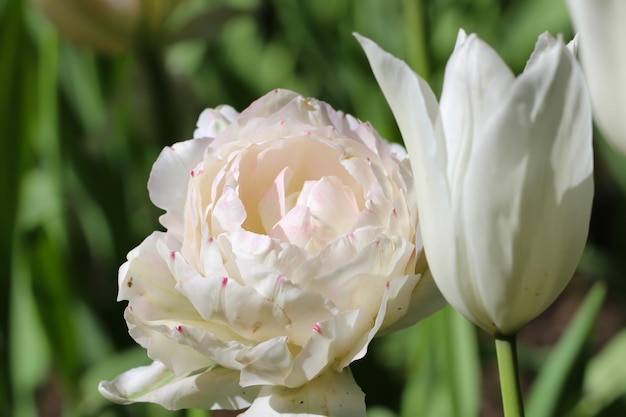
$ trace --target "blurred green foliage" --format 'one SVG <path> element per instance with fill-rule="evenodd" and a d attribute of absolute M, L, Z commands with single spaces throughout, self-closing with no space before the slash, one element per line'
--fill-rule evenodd
<path fill-rule="evenodd" d="M 97 392 L 97 381 L 111 378 L 123 370 L 148 362 L 145 352 L 128 337 L 122 314 L 124 305 L 116 303 L 117 271 L 127 252 L 158 226 L 159 211 L 150 204 L 145 184 L 152 164 L 162 147 L 191 137 L 200 110 L 227 102 L 240 110 L 272 88 L 288 88 L 323 100 L 372 124 L 389 140 L 400 141 L 391 113 L 351 32 L 359 32 L 406 61 L 439 91 L 444 67 L 460 27 L 479 34 L 519 73 L 539 34 L 545 30 L 573 36 L 563 0 L 317 0 L 184 0 L 166 21 L 162 31 L 125 52 L 107 56 L 65 39 L 34 3 L 26 0 L 1 0 L 0 9 L 0 303 L 0 416 L 163 416 L 175 414 L 151 405 L 116 406 L 105 401 Z M 522 374 L 550 389 L 547 400 L 544 389 L 529 392 L 529 415 L 617 416 L 626 415 L 624 330 L 602 349 L 602 345 L 624 325 L 626 284 L 625 232 L 626 161 L 598 138 L 596 199 L 589 244 L 582 261 L 578 285 L 589 288 L 594 280 L 609 286 L 609 301 L 618 306 L 606 313 L 603 288 L 592 290 L 580 313 L 554 350 L 521 337 Z M 415 327 L 375 340 L 366 359 L 354 365 L 356 378 L 366 392 L 370 417 L 498 415 L 488 406 L 499 403 L 499 391 L 491 384 L 494 353 L 491 343 L 449 307 Z M 617 321 L 603 339 L 596 337 L 603 319 Z"/>

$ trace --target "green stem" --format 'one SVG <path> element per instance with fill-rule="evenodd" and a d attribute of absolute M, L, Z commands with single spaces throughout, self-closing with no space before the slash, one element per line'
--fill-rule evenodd
<path fill-rule="evenodd" d="M 407 62 L 423 79 L 428 80 L 430 74 L 428 60 L 428 45 L 426 39 L 426 22 L 423 3 L 419 0 L 403 0 L 404 27 L 406 28 Z"/>
<path fill-rule="evenodd" d="M 516 336 L 497 336 L 495 341 L 501 388 L 504 413 L 505 417 L 524 417 L 523 403 L 522 398 L 519 379 L 519 375 L 517 363 Z"/>

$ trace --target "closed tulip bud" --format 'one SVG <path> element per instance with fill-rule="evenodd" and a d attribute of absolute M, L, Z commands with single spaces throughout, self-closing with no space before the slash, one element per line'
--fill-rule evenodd
<path fill-rule="evenodd" d="M 605 136 L 622 154 L 626 155 L 626 119 L 623 112 L 626 107 L 626 49 L 623 45 L 623 41 L 626 37 L 626 3 L 622 0 L 568 0 L 568 5 L 576 28 L 579 32 L 581 48 L 580 52 L 582 65 L 585 73 L 595 114 L 595 119 Z"/>
<path fill-rule="evenodd" d="M 573 275 L 587 239 L 593 193 L 592 125 L 591 110 L 583 76 L 575 58 L 561 40 L 543 34 L 523 73 L 517 78 L 493 50 L 476 36 L 461 32 L 446 68 L 441 99 L 439 104 L 428 85 L 403 62 L 383 51 L 369 39 L 360 38 L 375 75 L 394 114 L 408 150 L 416 184 L 418 209 L 425 252 L 435 282 L 448 302 L 477 325 L 496 336 L 510 336 L 546 309 L 562 291 Z"/>
<path fill-rule="evenodd" d="M 128 49 L 137 43 L 139 39 L 152 36 L 159 31 L 165 18 L 176 6 L 181 0 L 36 0 L 41 7 L 59 29 L 63 33 L 77 42 L 100 51 L 111 52 L 116 52 Z"/>

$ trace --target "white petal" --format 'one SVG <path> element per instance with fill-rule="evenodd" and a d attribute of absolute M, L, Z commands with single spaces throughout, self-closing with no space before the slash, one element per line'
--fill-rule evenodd
<path fill-rule="evenodd" d="M 626 39 L 626 3 L 622 0 L 568 0 L 567 3 L 576 28 L 579 32 L 580 38 L 580 54 L 594 108 L 596 121 L 606 136 L 622 153 L 626 155 L 626 48 L 624 48 L 624 39 Z"/>
<path fill-rule="evenodd" d="M 214 323 L 205 322 L 187 323 L 183 322 L 174 326 L 166 328 L 163 326 L 154 325 L 150 326 L 165 334 L 173 341 L 181 345 L 192 348 L 195 352 L 226 368 L 237 370 L 241 370 L 244 366 L 237 358 L 241 353 L 251 349 L 250 342 L 233 332 L 230 328 Z"/>
<path fill-rule="evenodd" d="M 299 247 L 266 236 L 242 230 L 236 232 L 222 235 L 218 237 L 218 241 L 223 254 L 224 259 L 236 259 L 252 261 L 272 268 L 283 273 L 287 278 L 292 279 L 295 270 L 302 265 L 309 256 L 307 252 Z"/>
<path fill-rule="evenodd" d="M 556 297 L 571 278 L 585 243 L 593 193 L 593 167 L 591 115 L 583 77 L 572 55 L 560 41 L 546 49 L 518 79 L 480 135 L 482 139 L 474 145 L 472 160 L 458 189 L 460 204 L 457 212 L 459 235 L 466 240 L 461 244 L 467 251 L 469 277 L 473 285 L 450 281 L 449 285 L 456 288 L 440 286 L 444 295 L 460 290 L 470 305 L 484 305 L 486 317 L 475 317 L 481 326 L 492 332 L 511 333 L 543 311 Z"/>
<path fill-rule="evenodd" d="M 440 116 L 437 102 L 427 83 L 412 71 L 407 64 L 382 50 L 373 41 L 357 36 L 366 53 L 375 76 L 392 110 L 397 122 L 410 158 L 414 177 L 420 223 L 424 246 L 432 273 L 435 279 L 457 275 L 455 239 L 450 219 L 452 218 L 449 186 L 446 173 L 447 159 L 446 143 L 442 128 L 436 124 Z M 462 47 L 467 41 L 461 31 L 457 48 Z"/>
<path fill-rule="evenodd" d="M 374 317 L 362 310 L 351 310 L 353 311 L 342 312 L 322 322 L 317 323 L 311 330 L 311 336 L 296 357 L 293 371 L 285 381 L 284 385 L 288 387 L 298 387 L 310 381 L 331 366 L 336 370 L 344 369 L 342 363 L 350 363 L 352 359 L 349 354 L 356 354 L 354 346 L 363 346 L 368 337 L 368 331 L 374 326 Z"/>
<path fill-rule="evenodd" d="M 276 304 L 285 315 L 289 322 L 288 335 L 292 343 L 303 345 L 310 336 L 310 330 L 316 322 L 326 320 L 339 311 L 332 302 L 321 294 L 308 288 L 297 285 L 279 271 L 264 265 L 247 260 L 238 260 L 233 263 L 242 282 L 254 289 L 266 299 Z"/>
<path fill-rule="evenodd" d="M 291 208 L 286 205 L 286 191 L 293 176 L 294 172 L 290 167 L 285 167 L 276 177 L 271 187 L 263 197 L 259 205 L 259 214 L 264 228 L 266 232 L 270 232 L 276 224 L 286 213 L 286 211 Z"/>
<path fill-rule="evenodd" d="M 413 275 L 396 277 L 391 280 L 384 298 L 387 305 L 384 319 L 377 334 L 382 335 L 413 325 L 423 318 L 427 317 L 445 306 L 445 300 L 439 291 L 429 271 L 417 276 Z"/>
<path fill-rule="evenodd" d="M 341 372 L 328 371 L 299 388 L 288 388 L 276 386 L 264 386 L 251 407 L 239 417 L 323 417 L 366 417 L 364 395 L 352 376 L 350 371 L 347 367 Z"/>
<path fill-rule="evenodd" d="M 191 171 L 202 161 L 204 152 L 212 139 L 194 139 L 178 143 L 163 149 L 153 166 L 148 183 L 148 188 L 151 201 L 158 207 L 167 211 L 160 219 L 161 224 L 181 242 L 183 238 L 184 228 L 183 218 L 189 180 L 191 176 Z"/>
<path fill-rule="evenodd" d="M 152 365 L 132 369 L 120 375 L 112 381 L 101 381 L 98 388 L 101 394 L 110 401 L 122 404 L 128 404 L 136 402 L 149 402 L 158 404 L 169 410 L 175 410 L 188 408 L 211 409 L 230 409 L 235 410 L 248 407 L 259 393 L 259 387 L 241 387 L 238 383 L 239 372 L 217 367 L 197 374 L 191 374 L 186 376 L 176 377 L 162 364 L 156 361 Z"/>
<path fill-rule="evenodd" d="M 284 335 L 289 323 L 288 319 L 279 307 L 261 295 L 252 288 L 243 284 L 228 276 L 216 275 L 211 275 L 211 271 L 207 271 L 207 276 L 201 276 L 178 252 L 173 256 L 167 256 L 167 248 L 161 250 L 162 256 L 166 256 L 171 271 L 178 281 L 177 289 L 186 296 L 205 320 L 228 325 L 233 331 L 249 340 L 261 341 Z"/>
<path fill-rule="evenodd" d="M 307 247 L 308 242 L 316 240 L 313 234 L 314 230 L 313 221 L 309 207 L 301 205 L 296 205 L 276 224 L 269 234 L 271 237 L 285 241 L 300 247 Z"/>
<path fill-rule="evenodd" d="M 171 336 L 176 332 L 175 327 L 185 320 L 175 321 L 167 321 L 168 324 L 160 324 L 164 322 L 153 322 L 145 321 L 131 312 L 131 309 L 126 309 L 124 316 L 129 328 L 129 333 L 138 344 L 147 349 L 149 357 L 166 365 L 169 370 L 175 375 L 180 376 L 216 364 L 211 358 L 198 352 L 188 345 L 177 343 Z"/>
<path fill-rule="evenodd" d="M 243 351 L 237 356 L 237 360 L 244 365 L 241 370 L 240 383 L 242 386 L 265 385 L 282 385 L 285 379 L 292 369 L 294 362 L 293 357 L 289 349 L 287 337 L 282 337 L 269 340 L 259 344 L 250 349 Z"/>
<path fill-rule="evenodd" d="M 549 32 L 543 32 L 539 37 L 535 45 L 534 51 L 532 53 L 526 64 L 524 71 L 525 71 L 537 61 L 539 56 L 540 56 L 547 50 L 558 42 Z M 576 48 L 574 40 L 570 48 L 574 49 Z"/>
<path fill-rule="evenodd" d="M 302 265 L 296 274 L 298 281 L 305 282 L 307 287 L 324 295 L 343 310 L 364 309 L 374 316 L 378 310 L 385 283 L 391 277 L 406 274 L 406 267 L 410 264 L 414 246 L 410 243 L 396 236 L 392 238 L 382 235 L 363 244 L 359 242 L 364 234 L 359 230 L 329 244 L 318 254 Z M 306 278 L 297 276 L 298 274 L 306 275 Z"/>
<path fill-rule="evenodd" d="M 450 192 L 453 197 L 460 193 L 456 186 L 461 186 L 467 165 L 469 164 L 473 147 L 478 140 L 484 124 L 489 121 L 489 116 L 499 108 L 502 98 L 513 83 L 514 77 L 511 71 L 493 49 L 472 33 L 461 43 L 457 45 L 446 66 L 440 108 L 447 148 L 447 176 L 451 188 Z"/>
<path fill-rule="evenodd" d="M 211 231 L 212 235 L 217 235 L 226 232 L 230 232 L 241 228 L 247 216 L 245 208 L 236 191 L 232 188 L 228 186 L 225 186 L 219 199 L 216 203 L 211 218 Z"/>
<path fill-rule="evenodd" d="M 221 105 L 214 109 L 205 109 L 200 115 L 197 124 L 197 129 L 194 131 L 193 138 L 214 138 L 223 131 L 236 119 L 239 114 L 235 109 L 228 105 Z"/>
<path fill-rule="evenodd" d="M 158 320 L 170 318 L 172 310 L 177 313 L 177 318 L 181 320 L 195 320 L 201 318 L 187 298 L 176 289 L 176 280 L 172 275 L 168 267 L 157 250 L 157 242 L 162 242 L 175 249 L 180 245 L 168 233 L 154 232 L 128 255 L 128 261 L 120 268 L 118 301 L 123 300 L 128 300 L 130 306 L 136 314 L 147 320 Z"/>
<path fill-rule="evenodd" d="M 339 178 L 332 176 L 328 177 L 323 177 L 318 181 L 309 181 L 305 182 L 301 196 L 303 201 L 301 203 L 309 208 L 311 215 L 318 223 L 314 233 L 317 239 L 324 244 L 347 232 L 352 228 L 359 210 L 356 204 L 356 200 L 353 191 L 344 185 Z M 308 184 L 310 184 L 310 188 L 305 192 Z"/>

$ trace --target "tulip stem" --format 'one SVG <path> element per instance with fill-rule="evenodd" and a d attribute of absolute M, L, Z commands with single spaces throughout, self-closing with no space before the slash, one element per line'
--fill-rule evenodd
<path fill-rule="evenodd" d="M 524 417 L 524 413 L 522 397 L 521 393 L 517 360 L 516 335 L 510 336 L 496 336 L 495 342 L 499 372 L 501 389 L 504 412 L 505 417 Z"/>

